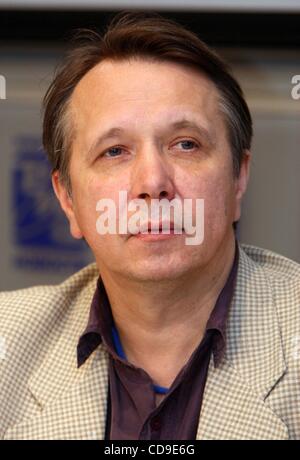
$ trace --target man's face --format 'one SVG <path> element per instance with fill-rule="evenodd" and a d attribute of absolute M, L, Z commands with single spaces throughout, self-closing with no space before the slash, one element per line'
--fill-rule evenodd
<path fill-rule="evenodd" d="M 115 274 L 138 280 L 172 279 L 207 266 L 228 243 L 233 237 L 232 222 L 239 219 L 241 197 L 246 187 L 248 168 L 245 159 L 239 179 L 233 176 L 232 156 L 227 138 L 224 119 L 218 108 L 218 93 L 213 83 L 198 72 L 174 63 L 157 63 L 138 60 L 119 62 L 103 61 L 85 75 L 76 87 L 72 96 L 71 114 L 75 129 L 70 162 L 70 175 L 72 187 L 72 199 L 68 198 L 63 188 L 53 181 L 61 203 L 69 219 L 73 236 L 78 237 L 84 236 L 95 256 L 100 273 Z M 204 199 L 204 239 L 201 245 L 187 245 L 184 233 L 153 240 L 128 234 L 111 234 L 99 235 L 96 230 L 96 221 L 100 214 L 96 210 L 96 204 L 100 199 L 107 198 L 114 200 L 118 209 L 119 191 L 127 191 L 128 201 L 142 197 L 150 206 L 151 199 L 174 198 Z M 99 141 L 100 136 L 115 127 L 119 128 L 111 137 Z M 194 126 L 173 124 L 184 120 L 191 122 Z"/>

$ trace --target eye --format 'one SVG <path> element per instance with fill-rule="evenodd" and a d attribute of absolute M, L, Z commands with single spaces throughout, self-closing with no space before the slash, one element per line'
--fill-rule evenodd
<path fill-rule="evenodd" d="M 183 144 L 183 150 L 191 150 L 196 147 L 197 148 L 200 146 L 195 142 L 191 140 L 187 139 L 186 139 L 179 141 L 176 145 Z"/>
<path fill-rule="evenodd" d="M 115 146 L 117 147 L 112 147 L 108 149 L 105 152 L 104 151 L 102 156 L 112 158 L 119 156 L 123 149 L 121 147 Z"/>

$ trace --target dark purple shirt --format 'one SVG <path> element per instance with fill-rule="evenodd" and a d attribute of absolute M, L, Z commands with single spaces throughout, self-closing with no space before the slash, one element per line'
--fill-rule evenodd
<path fill-rule="evenodd" d="M 233 266 L 226 282 L 219 296 L 208 320 L 203 338 L 177 376 L 160 404 L 156 405 L 156 397 L 151 377 L 144 370 L 133 365 L 119 357 L 115 349 L 112 334 L 112 327 L 114 323 L 111 309 L 104 285 L 99 276 L 97 283 L 97 287 L 93 298 L 87 327 L 79 340 L 77 351 L 79 368 L 102 341 L 109 353 L 109 380 L 108 409 L 105 439 L 118 440 L 194 440 L 196 436 L 204 390 L 211 353 L 213 353 L 215 366 L 219 364 L 225 350 L 226 336 L 226 320 L 235 285 L 239 254 L 237 242 Z"/>

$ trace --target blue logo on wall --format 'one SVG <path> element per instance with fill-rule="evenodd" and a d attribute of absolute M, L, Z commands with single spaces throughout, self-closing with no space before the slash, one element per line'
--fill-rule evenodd
<path fill-rule="evenodd" d="M 78 269 L 87 263 L 87 254 L 91 258 L 86 245 L 83 241 L 73 239 L 70 234 L 68 222 L 53 192 L 51 181 L 50 167 L 45 154 L 40 148 L 35 138 L 19 138 L 12 180 L 12 186 L 14 218 L 14 245 L 23 251 L 22 256 L 16 258 L 17 265 L 24 265 L 24 259 L 32 266 L 38 268 L 54 266 L 56 268 L 62 268 L 71 265 L 71 269 Z"/>

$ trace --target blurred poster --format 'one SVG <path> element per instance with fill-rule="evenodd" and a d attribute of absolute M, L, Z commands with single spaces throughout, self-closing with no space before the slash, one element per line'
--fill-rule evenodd
<path fill-rule="evenodd" d="M 54 195 L 51 182 L 50 166 L 43 151 L 40 147 L 40 139 L 33 136 L 19 137 L 15 141 L 16 147 L 13 167 L 11 171 L 11 208 L 13 216 L 12 242 L 14 247 L 12 263 L 16 269 L 36 271 L 43 271 L 54 274 L 58 271 L 76 271 L 86 264 L 86 246 L 83 240 L 79 241 L 74 239 L 70 236 L 69 229 L 66 219 Z"/>

